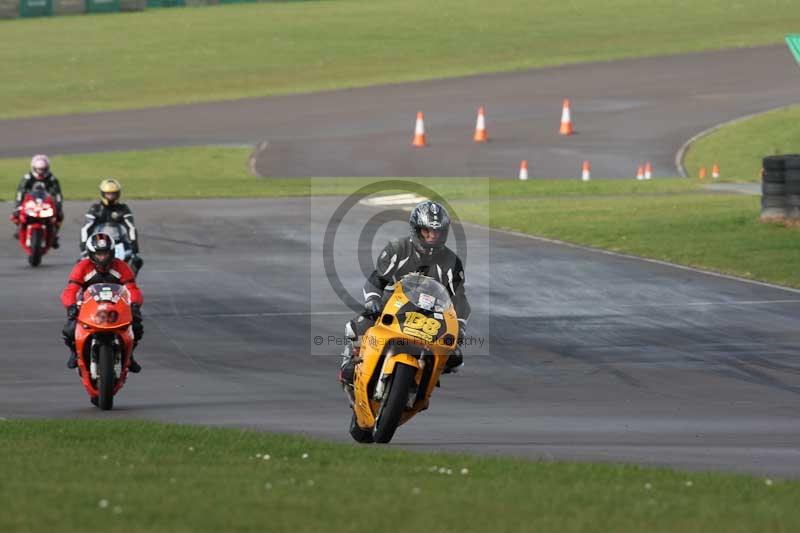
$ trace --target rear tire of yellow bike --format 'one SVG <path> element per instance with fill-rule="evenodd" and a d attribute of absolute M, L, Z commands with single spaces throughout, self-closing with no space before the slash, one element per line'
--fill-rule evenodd
<path fill-rule="evenodd" d="M 375 443 L 386 443 L 390 442 L 397 428 L 408 401 L 409 392 L 416 373 L 416 369 L 405 364 L 398 364 L 395 369 L 381 405 L 373 432 L 373 438 Z"/>

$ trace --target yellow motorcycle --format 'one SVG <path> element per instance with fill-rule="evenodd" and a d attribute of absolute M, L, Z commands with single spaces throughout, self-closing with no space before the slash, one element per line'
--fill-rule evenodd
<path fill-rule="evenodd" d="M 349 433 L 358 442 L 389 443 L 397 428 L 428 407 L 431 395 L 450 355 L 456 347 L 459 326 L 451 298 L 444 286 L 434 279 L 416 273 L 406 275 L 398 282 L 375 323 L 364 335 L 356 364 L 352 387 L 346 387 L 353 409 Z"/>

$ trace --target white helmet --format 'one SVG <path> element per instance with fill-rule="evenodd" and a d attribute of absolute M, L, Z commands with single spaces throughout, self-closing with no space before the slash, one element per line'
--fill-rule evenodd
<path fill-rule="evenodd" d="M 43 154 L 36 154 L 31 160 L 31 174 L 35 179 L 44 180 L 49 176 L 50 163 L 48 157 Z"/>

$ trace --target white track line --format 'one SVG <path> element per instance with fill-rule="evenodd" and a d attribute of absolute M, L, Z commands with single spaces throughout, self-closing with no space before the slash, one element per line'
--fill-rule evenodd
<path fill-rule="evenodd" d="M 649 263 L 719 278 L 761 286 L 793 293 L 794 294 L 800 294 L 800 289 L 792 288 L 755 280 L 748 279 L 687 266 L 681 265 L 660 260 L 606 250 L 589 246 L 576 244 L 554 239 L 547 238 L 513 231 L 493 228 L 473 223 L 461 222 L 462 226 L 472 226 L 487 230 L 500 232 L 518 237 L 537 241 L 610 256 Z"/>
<path fill-rule="evenodd" d="M 701 138 L 706 136 L 722 128 L 769 112 L 788 107 L 788 105 L 784 105 L 743 116 L 721 123 L 700 132 L 693 136 L 683 144 L 677 152 L 675 156 L 674 164 L 680 176 L 684 178 L 688 178 L 683 162 L 686 152 L 693 143 Z"/>
<path fill-rule="evenodd" d="M 263 141 L 255 146 L 248 159 L 248 168 L 252 176 L 259 177 L 259 178 L 263 177 L 258 172 L 256 168 L 257 160 L 259 155 L 268 148 L 269 144 L 267 141 Z"/>
<path fill-rule="evenodd" d="M 411 193 L 404 193 L 401 194 L 381 196 L 360 200 L 359 203 L 363 205 L 373 206 L 392 205 L 414 205 L 426 200 L 427 198 Z"/>
<path fill-rule="evenodd" d="M 584 245 L 580 245 L 563 241 L 507 230 L 492 228 L 478 224 L 460 221 L 462 225 L 475 227 L 548 243 L 622 258 L 631 259 L 706 275 L 724 279 L 742 282 L 790 292 L 796 294 L 800 294 L 800 289 L 792 288 L 715 272 L 654 259 L 611 251 Z M 715 129 L 731 123 L 768 112 L 764 111 L 743 117 L 721 124 L 694 137 L 694 139 L 711 132 Z M 739 305 L 739 304 L 722 302 L 718 303 L 708 302 L 710 303 L 686 304 L 676 304 L 679 305 Z M 767 301 L 763 303 L 795 303 L 795 301 Z M 758 305 L 762 303 L 754 303 L 742 303 L 741 305 Z M 693 140 L 689 140 L 682 150 Z M 375 198 L 393 198 L 392 196 Z M 787 106 L 782 106 L 774 109 L 779 109 Z M 360 203 L 367 203 L 363 199 Z M 366 204 L 370 205 L 383 205 L 381 204 Z M 394 195 L 398 196 L 408 196 L 406 195 Z"/>
<path fill-rule="evenodd" d="M 709 302 L 693 302 L 670 304 L 624 304 L 618 305 L 618 307 L 635 308 L 643 307 L 644 308 L 661 308 L 703 306 L 743 306 L 758 305 L 781 304 L 793 304 L 800 303 L 800 299 L 791 299 L 789 300 L 766 300 L 744 301 L 731 301 Z"/>

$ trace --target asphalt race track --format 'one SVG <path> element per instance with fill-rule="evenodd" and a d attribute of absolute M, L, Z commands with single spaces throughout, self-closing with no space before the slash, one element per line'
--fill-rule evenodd
<path fill-rule="evenodd" d="M 548 458 L 631 461 L 694 468 L 716 468 L 790 476 L 800 475 L 799 394 L 800 292 L 763 286 L 467 226 L 469 292 L 474 309 L 469 335 L 489 343 L 467 349 L 469 367 L 459 376 L 448 376 L 434 398 L 431 409 L 397 432 L 395 443 L 411 448 L 464 450 Z M 59 338 L 63 317 L 57 298 L 74 256 L 63 249 L 45 257 L 43 267 L 30 269 L 11 238 L 0 239 L 0 334 L 4 340 L 0 381 L 0 417 L 144 418 L 187 423 L 244 426 L 347 440 L 348 409 L 335 379 L 340 347 L 327 337 L 339 337 L 350 312 L 319 276 L 322 227 L 338 201 L 289 200 L 136 201 L 147 261 L 139 279 L 145 294 L 146 334 L 139 351 L 144 373 L 132 376 L 110 414 L 92 408 L 75 375 L 64 367 L 67 353 Z M 335 262 L 345 285 L 357 287 L 356 239 L 337 239 Z M 340 235 L 356 235 L 376 208 L 357 207 L 340 227 Z M 82 205 L 70 203 L 65 235 L 75 235 Z M 401 225 L 386 224 L 377 235 L 376 246 Z M 322 347 L 311 344 L 317 334 L 326 340 Z"/>
<path fill-rule="evenodd" d="M 735 280 L 656 263 L 537 240 L 467 225 L 467 278 L 473 311 L 469 334 L 482 343 L 467 348 L 468 367 L 458 376 L 446 376 L 429 410 L 398 431 L 394 443 L 410 449 L 460 450 L 550 459 L 609 460 L 798 477 L 800 473 L 800 361 L 800 291 Z M 64 315 L 57 298 L 76 254 L 78 226 L 87 203 L 68 203 L 63 248 L 45 257 L 41 268 L 31 269 L 10 234 L 0 240 L 0 363 L 0 417 L 136 418 L 295 432 L 347 441 L 348 409 L 335 378 L 343 324 L 351 315 L 322 274 L 322 234 L 340 198 L 265 200 L 132 201 L 142 235 L 145 264 L 139 281 L 145 294 L 145 337 L 138 353 L 145 371 L 131 377 L 109 414 L 92 408 L 75 375 L 64 367 L 67 351 L 59 337 Z M 37 137 L 50 151 L 130 148 L 148 145 L 243 141 L 260 137 L 251 120 L 234 113 L 215 135 L 209 115 L 205 130 L 196 124 L 192 134 L 166 131 L 147 142 L 152 112 L 143 111 L 139 129 L 102 137 L 108 115 L 96 115 L 77 136 L 69 118 L 55 119 L 47 137 L 33 135 L 38 120 L 22 121 L 12 150 L 12 122 L 0 123 L 0 143 L 9 154 L 38 151 Z M 685 126 L 675 112 L 659 120 L 646 113 L 639 127 L 652 124 L 651 146 L 665 146 L 658 168 L 667 173 L 673 146 L 712 122 L 788 101 L 796 80 L 759 80 L 764 93 L 759 101 L 754 82 L 749 106 L 736 104 L 740 88 L 732 69 L 724 95 L 708 90 L 708 107 L 685 105 Z M 363 277 L 358 261 L 358 238 L 364 223 L 382 208 L 358 205 L 341 221 L 333 257 L 342 282 L 357 296 Z M 372 245 L 360 250 L 373 257 L 388 236 L 406 230 L 397 222 L 382 225 Z M 510 78 L 538 75 L 533 73 L 473 78 L 497 88 L 496 104 L 499 108 Z M 340 106 L 326 114 L 319 102 L 315 121 L 329 131 L 331 115 L 349 116 Z M 626 140 L 617 138 L 617 150 L 610 148 L 609 169 L 621 168 Z M 220 110 L 274 105 L 266 100 L 208 106 Z M 672 78 L 666 70 L 651 88 L 679 101 L 664 85 Z M 738 51 L 742 54 L 788 54 L 775 48 Z M 671 138 L 656 139 L 659 124 L 671 124 Z M 442 102 L 449 90 L 445 81 L 418 85 L 440 89 Z M 648 100 L 633 87 L 620 98 Z M 579 143 L 590 136 L 578 121 Z M 311 95 L 278 99 L 314 101 Z M 649 65 L 650 59 L 620 63 Z M 235 133 L 236 117 L 242 118 L 242 128 Z M 620 68 L 615 62 L 596 71 Z M 761 60 L 752 69 L 770 68 Z M 599 66 L 563 67 L 568 71 Z M 337 94 L 319 95 L 320 103 Z"/>
<path fill-rule="evenodd" d="M 589 159 L 593 177 L 633 177 L 639 164 L 651 159 L 655 176 L 677 175 L 673 157 L 686 140 L 709 127 L 744 115 L 799 102 L 797 66 L 786 46 L 775 46 L 558 67 L 520 72 L 310 94 L 97 114 L 0 121 L 0 156 L 30 156 L 33 147 L 44 153 L 89 152 L 193 144 L 269 144 L 255 165 L 262 176 L 479 176 L 516 177 L 520 160 L 528 159 L 532 177 L 579 177 L 582 160 Z M 488 130 L 493 141 L 483 146 L 471 142 L 477 106 L 486 105 Z M 429 147 L 424 150 L 410 148 L 416 111 L 425 110 Z M 576 135 L 565 139 L 558 135 L 562 98 L 571 98 Z"/>

